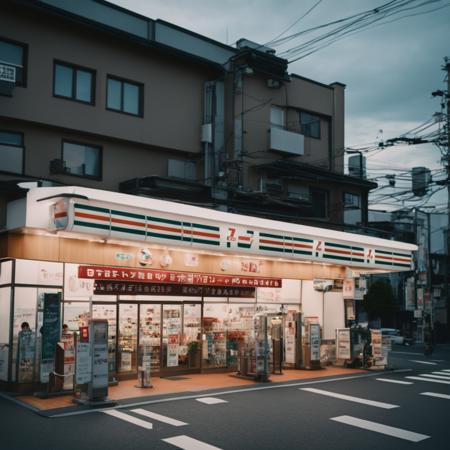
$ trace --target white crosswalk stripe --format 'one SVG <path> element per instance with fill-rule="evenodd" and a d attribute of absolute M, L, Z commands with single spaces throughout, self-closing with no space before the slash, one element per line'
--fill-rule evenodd
<path fill-rule="evenodd" d="M 227 401 L 219 398 L 211 397 L 204 397 L 200 398 L 197 398 L 196 401 L 206 404 L 210 405 L 223 403 L 227 403 Z"/>
<path fill-rule="evenodd" d="M 438 393 L 430 392 L 424 392 L 419 394 L 421 395 L 446 399 L 450 400 L 450 395 Z"/>
<path fill-rule="evenodd" d="M 350 416 L 345 415 L 331 418 L 331 420 L 353 426 L 363 429 L 387 435 L 406 440 L 412 442 L 419 442 L 426 439 L 430 438 L 430 436 L 425 435 L 394 427 L 385 425 L 378 423 L 357 418 Z"/>
<path fill-rule="evenodd" d="M 102 412 L 111 416 L 133 424 L 149 430 L 153 429 L 153 426 L 151 422 L 145 421 L 127 414 L 120 411 L 114 410 L 106 410 Z"/>
<path fill-rule="evenodd" d="M 173 437 L 170 438 L 162 439 L 163 441 L 168 443 L 179 448 L 186 450 L 222 450 L 219 448 L 195 439 L 185 435 L 181 435 Z"/>
<path fill-rule="evenodd" d="M 442 369 L 443 372 L 450 372 L 450 369 Z"/>
<path fill-rule="evenodd" d="M 413 383 L 414 382 L 410 382 L 398 380 L 386 378 L 376 378 L 377 381 L 387 382 L 390 383 L 406 385 L 412 385 Z"/>
<path fill-rule="evenodd" d="M 158 421 L 165 423 L 178 427 L 180 426 L 189 425 L 186 423 L 178 420 L 143 409 L 139 408 L 138 409 L 134 409 L 130 411 L 132 412 Z"/>
<path fill-rule="evenodd" d="M 447 376 L 437 375 L 433 374 L 423 373 L 424 374 L 420 374 L 420 376 L 428 377 L 430 378 L 441 379 L 450 381 L 450 378 Z"/>
<path fill-rule="evenodd" d="M 400 406 L 376 401 L 375 401 L 357 397 L 341 394 L 336 393 L 313 388 L 301 388 L 300 390 L 336 398 L 340 399 L 354 402 L 385 409 L 392 409 Z"/>
<path fill-rule="evenodd" d="M 445 384 L 449 385 L 450 384 L 450 380 L 448 381 L 441 380 L 423 377 L 413 376 L 408 376 L 404 378 L 415 380 L 427 382 L 431 382 L 436 383 Z"/>
<path fill-rule="evenodd" d="M 435 371 L 431 373 L 438 375 L 443 375 L 450 378 L 450 372 L 439 371 Z"/>
<path fill-rule="evenodd" d="M 428 361 L 414 360 L 410 360 L 408 361 L 421 364 L 430 365 L 437 365 L 437 363 Z"/>

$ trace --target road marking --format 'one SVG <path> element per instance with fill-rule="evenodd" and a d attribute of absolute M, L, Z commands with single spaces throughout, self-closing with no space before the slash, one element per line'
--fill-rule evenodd
<path fill-rule="evenodd" d="M 104 413 L 114 417 L 122 420 L 136 425 L 151 430 L 153 427 L 152 423 L 134 417 L 119 411 L 115 410 L 107 410 L 102 412 Z"/>
<path fill-rule="evenodd" d="M 181 435 L 173 437 L 170 438 L 162 439 L 163 441 L 180 448 L 186 450 L 222 450 L 219 448 L 195 439 L 190 437 L 186 435 Z"/>
<path fill-rule="evenodd" d="M 400 406 L 396 405 L 380 402 L 370 400 L 337 393 L 332 392 L 313 388 L 303 388 L 299 389 L 302 390 L 314 393 L 332 397 L 344 400 L 360 403 L 385 409 L 392 409 Z"/>
<path fill-rule="evenodd" d="M 437 365 L 437 363 L 433 362 L 426 361 L 414 360 L 410 360 L 408 361 L 421 364 L 432 365 Z"/>
<path fill-rule="evenodd" d="M 443 375 L 447 377 L 447 378 L 450 377 L 450 373 L 448 372 L 438 371 L 436 371 L 431 373 L 438 375 Z"/>
<path fill-rule="evenodd" d="M 180 426 L 189 425 L 186 423 L 178 420 L 143 409 L 140 408 L 131 410 L 131 412 L 150 418 L 158 421 L 172 425 L 177 427 Z"/>
<path fill-rule="evenodd" d="M 381 381 L 386 382 L 399 384 L 408 385 L 412 385 L 413 383 L 414 382 L 410 382 L 404 381 L 391 379 L 381 378 L 376 378 L 377 381 Z"/>
<path fill-rule="evenodd" d="M 419 394 L 422 395 L 433 397 L 441 398 L 450 400 L 450 395 L 443 394 L 439 393 L 429 392 L 424 392 Z"/>
<path fill-rule="evenodd" d="M 434 360 L 430 360 L 437 363 L 444 362 L 446 361 L 444 360 L 438 360 L 432 359 Z"/>
<path fill-rule="evenodd" d="M 247 387 L 218 391 L 213 393 L 203 394 L 199 393 L 186 395 L 181 395 L 173 397 L 167 397 L 124 404 L 116 406 L 115 409 L 126 409 L 153 404 L 157 404 L 184 400 L 193 399 L 215 395 L 220 395 L 243 394 L 251 392 L 274 389 L 284 389 L 294 387 L 311 385 L 368 378 L 379 376 L 379 373 L 361 373 L 359 374 L 344 376 L 339 376 L 335 377 L 309 381 L 303 381 L 291 383 L 280 383 L 274 382 L 273 384 L 254 387 Z M 64 412 L 45 416 L 51 418 L 57 418 L 88 414 L 111 410 L 111 406 L 104 408 L 88 409 L 76 411 Z M 412 369 L 397 369 L 391 371 L 392 374 L 399 373 L 412 372 Z"/>
<path fill-rule="evenodd" d="M 443 369 L 440 371 L 446 372 L 450 372 L 450 369 Z"/>
<path fill-rule="evenodd" d="M 413 442 L 419 442 L 426 439 L 430 438 L 430 436 L 425 435 L 394 427 L 389 426 L 378 423 L 360 419 L 350 416 L 345 415 L 331 418 L 331 420 L 364 429 L 406 440 Z"/>
<path fill-rule="evenodd" d="M 200 398 L 196 398 L 197 401 L 202 403 L 210 405 L 214 404 L 227 403 L 227 401 L 219 398 L 211 397 L 204 397 Z"/>
<path fill-rule="evenodd" d="M 414 355 L 418 355 L 423 356 L 423 351 L 422 353 L 416 352 L 399 351 L 391 351 L 390 354 L 401 354 Z"/>
<path fill-rule="evenodd" d="M 445 380 L 450 381 L 450 378 L 448 376 L 444 376 L 438 375 L 429 374 L 423 373 L 425 374 L 419 374 L 419 376 L 428 377 L 430 378 L 441 379 Z"/>
<path fill-rule="evenodd" d="M 410 379 L 417 380 L 421 381 L 438 383 L 450 385 L 450 381 L 439 380 L 435 379 L 427 378 L 423 378 L 415 376 L 408 376 L 404 378 Z"/>

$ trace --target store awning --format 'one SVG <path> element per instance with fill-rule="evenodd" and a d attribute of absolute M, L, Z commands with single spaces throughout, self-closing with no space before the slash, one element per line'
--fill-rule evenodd
<path fill-rule="evenodd" d="M 208 251 L 321 263 L 351 267 L 365 273 L 376 271 L 408 271 L 413 269 L 412 252 L 418 249 L 415 245 L 366 236 L 224 212 L 178 203 L 100 190 L 77 187 L 32 188 L 25 199 L 16 200 L 9 205 L 8 217 L 8 229 L 36 229 L 59 233 L 63 235 L 70 234 L 116 241 L 136 241 L 151 245 L 159 245 Z"/>

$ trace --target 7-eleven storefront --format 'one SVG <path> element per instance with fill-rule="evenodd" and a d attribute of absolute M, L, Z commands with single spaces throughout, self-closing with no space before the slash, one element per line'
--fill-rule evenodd
<path fill-rule="evenodd" d="M 73 333 L 93 318 L 108 319 L 109 365 L 110 378 L 135 377 L 143 347 L 151 348 L 151 375 L 167 376 L 189 372 L 236 369 L 238 350 L 252 335 L 255 314 L 263 312 L 282 315 L 285 339 L 284 366 L 293 366 L 296 359 L 289 341 L 295 338 L 292 323 L 300 311 L 304 320 L 321 324 L 323 342 L 333 345 L 336 328 L 345 327 L 347 307 L 340 287 L 325 293 L 313 289 L 313 280 L 341 280 L 358 274 L 411 270 L 413 245 L 363 236 L 227 213 L 176 203 L 78 187 L 32 188 L 25 197 L 8 205 L 8 233 L 3 236 L 0 246 L 0 381 L 10 384 L 37 383 L 45 380 L 42 370 L 44 298 L 55 293 L 60 299 L 60 325 L 65 323 Z M 29 323 L 34 339 L 27 358 L 19 357 L 19 333 L 24 322 Z"/>

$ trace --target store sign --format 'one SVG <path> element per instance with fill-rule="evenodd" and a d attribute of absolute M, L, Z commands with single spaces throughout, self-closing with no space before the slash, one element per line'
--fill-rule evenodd
<path fill-rule="evenodd" d="M 321 342 L 320 335 L 320 325 L 318 324 L 310 324 L 310 345 L 311 357 L 311 361 L 320 361 L 320 346 Z"/>
<path fill-rule="evenodd" d="M 407 250 L 391 250 L 390 246 L 378 248 L 372 245 L 356 244 L 350 240 L 341 240 L 338 235 L 333 239 L 323 238 L 319 236 L 308 233 L 298 226 L 299 232 L 278 231 L 277 229 L 239 225 L 150 209 L 146 210 L 116 205 L 109 209 L 105 203 L 72 199 L 66 201 L 53 212 L 53 226 L 57 229 L 63 229 L 69 232 L 81 233 L 98 236 L 106 239 L 115 238 L 144 242 L 150 245 L 175 245 L 183 247 L 207 249 L 215 251 L 288 258 L 294 260 L 305 260 L 332 263 L 349 266 L 380 268 L 398 271 L 413 269 L 412 252 Z M 105 226 L 98 228 L 99 222 Z"/>
<path fill-rule="evenodd" d="M 183 285 L 175 284 L 156 284 L 144 283 L 97 280 L 94 284 L 94 295 L 159 295 L 182 296 L 187 296 L 224 297 L 255 298 L 255 287 L 238 287 L 216 286 Z"/>
<path fill-rule="evenodd" d="M 207 274 L 200 273 L 168 271 L 147 269 L 122 268 L 95 266 L 80 266 L 78 268 L 78 277 L 84 279 L 106 280 L 121 281 L 140 283 L 187 284 L 191 285 L 247 287 L 282 287 L 282 280 L 279 278 L 269 278 L 242 276 Z"/>
<path fill-rule="evenodd" d="M 348 328 L 341 328 L 336 330 L 336 359 L 351 359 L 351 350 L 350 329 Z"/>

